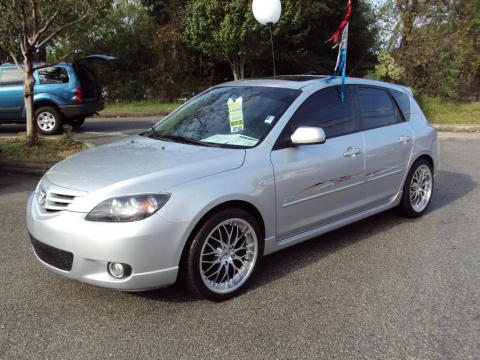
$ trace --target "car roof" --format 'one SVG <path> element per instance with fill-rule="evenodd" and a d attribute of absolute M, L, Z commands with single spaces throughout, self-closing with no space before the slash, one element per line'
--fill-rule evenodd
<path fill-rule="evenodd" d="M 320 80 L 324 80 L 329 77 L 322 75 L 281 75 L 279 76 L 268 77 L 260 78 L 254 78 L 232 81 L 218 85 L 219 86 L 255 86 L 274 87 L 296 89 L 300 89 L 305 86 Z"/>
<path fill-rule="evenodd" d="M 245 79 L 232 81 L 217 85 L 217 87 L 230 86 L 254 86 L 273 87 L 293 89 L 302 89 L 314 85 L 321 87 L 334 84 L 337 85 L 341 83 L 341 77 L 337 77 L 331 80 L 331 76 L 322 75 L 281 75 L 281 76 Z M 367 79 L 351 77 L 345 77 L 345 84 L 351 84 L 377 86 L 389 88 L 401 91 L 406 93 L 412 95 L 411 89 L 405 86 Z"/>

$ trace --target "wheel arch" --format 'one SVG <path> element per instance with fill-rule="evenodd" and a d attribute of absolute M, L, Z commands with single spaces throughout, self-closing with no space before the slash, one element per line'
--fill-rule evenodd
<path fill-rule="evenodd" d="M 197 222 L 190 232 L 188 236 L 187 240 L 183 246 L 180 259 L 180 267 L 184 267 L 183 266 L 186 260 L 186 256 L 189 247 L 192 242 L 195 235 L 203 224 L 212 216 L 217 213 L 225 209 L 232 208 L 239 208 L 245 210 L 255 217 L 258 222 L 260 226 L 261 232 L 261 240 L 263 241 L 265 237 L 265 223 L 263 217 L 257 207 L 250 202 L 243 200 L 229 200 L 216 205 L 207 211 Z"/>
<path fill-rule="evenodd" d="M 420 155 L 416 157 L 414 161 L 412 161 L 409 171 L 416 162 L 421 159 L 425 159 L 431 165 L 432 169 L 432 173 L 435 173 L 436 169 L 435 167 L 435 163 L 433 158 L 430 154 L 424 153 L 425 154 L 420 154 Z"/>
<path fill-rule="evenodd" d="M 49 106 L 55 108 L 55 109 L 62 117 L 64 116 L 63 113 L 60 108 L 59 105 L 52 100 L 46 99 L 42 99 L 40 100 L 35 100 L 33 105 L 34 111 L 34 112 L 38 109 L 45 106 Z M 23 118 L 27 117 L 26 116 L 26 110 L 24 106 L 23 111 Z"/>

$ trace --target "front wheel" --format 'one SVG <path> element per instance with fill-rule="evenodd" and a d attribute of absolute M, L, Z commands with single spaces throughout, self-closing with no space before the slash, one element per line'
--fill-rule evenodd
<path fill-rule="evenodd" d="M 406 217 L 413 218 L 422 216 L 426 211 L 430 203 L 433 191 L 434 181 L 432 167 L 428 161 L 424 159 L 419 159 L 413 164 L 407 177 L 404 185 L 402 199 L 399 208 L 400 214 Z"/>
<path fill-rule="evenodd" d="M 235 296 L 245 288 L 257 269 L 263 252 L 263 241 L 258 221 L 249 213 L 242 209 L 233 208 L 220 211 L 207 220 L 196 234 L 188 250 L 186 261 L 184 265 L 185 278 L 187 286 L 197 297 L 217 301 L 222 301 Z"/>
<path fill-rule="evenodd" d="M 63 120 L 62 115 L 53 107 L 49 106 L 41 107 L 35 111 L 34 117 L 36 125 L 41 134 L 46 135 L 51 135 L 58 134 L 62 130 L 63 124 Z"/>

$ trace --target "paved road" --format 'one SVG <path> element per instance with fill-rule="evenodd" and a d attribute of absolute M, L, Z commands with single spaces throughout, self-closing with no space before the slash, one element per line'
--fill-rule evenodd
<path fill-rule="evenodd" d="M 431 209 L 425 217 L 415 220 L 399 219 L 392 210 L 265 258 L 263 269 L 250 291 L 235 299 L 221 304 L 195 300 L 180 286 L 146 293 L 129 294 L 95 287 L 65 279 L 47 271 L 33 261 L 24 224 L 24 204 L 38 179 L 23 176 L 0 175 L 0 359 L 59 359 L 214 358 L 255 359 L 259 358 L 394 359 L 480 359 L 480 204 L 480 136 L 444 135 L 441 141 L 442 165 Z"/>
<path fill-rule="evenodd" d="M 88 118 L 84 124 L 76 133 L 76 138 L 83 141 L 94 144 L 99 144 L 125 135 L 138 133 L 149 128 L 163 118 L 163 116 L 148 116 L 150 117 L 112 118 L 106 118 L 96 117 Z M 15 124 L 7 125 L 5 124 L 0 126 L 0 137 L 7 137 L 16 135 L 19 132 L 25 131 L 25 125 L 19 125 Z"/>

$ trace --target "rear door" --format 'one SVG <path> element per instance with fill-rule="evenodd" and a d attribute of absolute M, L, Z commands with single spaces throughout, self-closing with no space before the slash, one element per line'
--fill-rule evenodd
<path fill-rule="evenodd" d="M 14 67 L 9 68 L 4 68 L 0 69 L 0 119 L 5 120 L 17 120 L 21 118 L 24 101 L 23 94 L 23 73 L 18 69 Z"/>
<path fill-rule="evenodd" d="M 100 54 L 96 54 L 94 55 L 90 55 L 83 58 L 77 60 L 72 64 L 76 72 L 78 78 L 80 82 L 83 95 L 84 102 L 94 102 L 100 100 L 102 90 L 101 85 L 97 76 L 96 75 L 94 70 L 91 66 L 95 63 L 104 63 L 111 62 L 117 58 L 111 56 Z"/>
<path fill-rule="evenodd" d="M 356 88 L 357 98 L 359 123 L 365 139 L 365 177 L 364 192 L 369 204 L 373 206 L 389 201 L 399 190 L 406 173 L 413 146 L 414 139 L 412 130 L 400 111 L 389 90 L 379 87 L 359 86 Z"/>
<path fill-rule="evenodd" d="M 319 91 L 306 100 L 293 116 L 280 137 L 271 154 L 271 160 L 274 168 L 275 178 L 277 218 L 277 238 L 281 240 L 352 213 L 362 207 L 363 195 L 360 190 L 364 173 L 364 144 L 363 135 L 358 132 L 354 114 L 353 97 L 349 87 L 346 88 L 344 104 L 341 101 L 338 87 L 330 87 Z M 291 146 L 287 140 L 299 126 L 310 126 L 323 127 L 327 138 L 326 143 L 295 146 Z"/>

